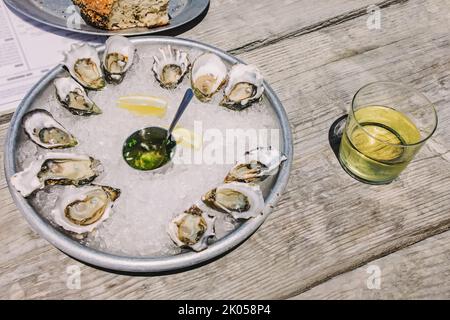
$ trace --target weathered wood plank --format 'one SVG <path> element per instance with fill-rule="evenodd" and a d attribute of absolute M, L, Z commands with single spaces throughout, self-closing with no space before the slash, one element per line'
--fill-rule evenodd
<path fill-rule="evenodd" d="M 336 277 L 297 296 L 292 299 L 450 299 L 450 293 L 450 251 L 450 231 L 427 239 L 409 247 L 367 264 L 355 270 Z"/>
<path fill-rule="evenodd" d="M 450 228 L 450 181 L 449 142 L 443 138 L 449 134 L 449 124 L 450 53 L 447 16 L 449 12 L 447 1 L 417 1 L 391 6 L 382 11 L 382 30 L 368 31 L 364 16 L 313 32 L 290 37 L 278 42 L 240 54 L 241 59 L 258 64 L 281 98 L 289 114 L 295 141 L 295 162 L 289 187 L 277 209 L 260 230 L 244 244 L 223 258 L 200 268 L 179 274 L 148 278 L 119 276 L 95 270 L 74 261 L 50 246 L 31 231 L 12 203 L 5 186 L 4 175 L 0 176 L 0 245 L 2 252 L 0 263 L 0 292 L 1 297 L 50 298 L 280 298 L 292 297 L 330 278 L 377 258 Z M 354 181 L 343 172 L 328 145 L 327 136 L 329 126 L 343 111 L 355 90 L 367 82 L 389 78 L 411 84 L 423 91 L 438 105 L 441 123 L 437 134 L 399 180 L 388 186 L 367 186 Z M 68 290 L 66 267 L 77 264 L 81 270 L 82 290 Z M 4 138 L 5 124 L 0 129 L 0 139 Z M 414 20 L 405 19 L 414 16 Z"/>
<path fill-rule="evenodd" d="M 237 53 L 251 50 L 257 47 L 261 47 L 278 40 L 309 32 L 346 21 L 355 17 L 365 15 L 369 5 L 376 3 L 381 7 L 388 7 L 396 3 L 405 2 L 405 0 L 340 0 L 338 4 L 325 0 L 310 1 L 305 0 L 258 1 L 215 0 L 211 2 L 210 10 L 202 23 L 180 36 L 205 42 L 223 49 Z"/>

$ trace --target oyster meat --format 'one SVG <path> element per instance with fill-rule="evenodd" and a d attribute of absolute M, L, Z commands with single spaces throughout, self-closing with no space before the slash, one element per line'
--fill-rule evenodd
<path fill-rule="evenodd" d="M 263 77 L 259 70 L 253 65 L 235 64 L 230 70 L 228 82 L 224 90 L 224 98 L 221 103 L 221 105 L 233 110 L 242 110 L 249 106 L 254 102 L 260 99 L 264 91 L 263 81 Z"/>
<path fill-rule="evenodd" d="M 74 80 L 69 77 L 64 78 L 59 78 L 54 81 L 54 85 L 56 89 L 57 97 L 62 106 L 69 110 L 72 114 L 85 116 L 98 114 L 102 113 L 101 109 L 88 97 L 86 92 L 84 88 Z"/>
<path fill-rule="evenodd" d="M 160 54 L 154 56 L 153 72 L 157 80 L 163 88 L 169 89 L 173 89 L 177 87 L 179 83 L 181 83 L 188 70 L 189 70 L 190 64 L 187 53 L 175 48 L 172 48 L 169 44 L 169 46 L 160 49 Z"/>
<path fill-rule="evenodd" d="M 276 174 L 282 162 L 284 162 L 287 158 L 274 148 L 268 147 L 261 147 L 254 150 L 246 152 L 245 156 L 233 167 L 224 180 L 225 183 L 235 182 L 250 183 L 257 183 L 263 181 L 268 177 Z"/>
<path fill-rule="evenodd" d="M 87 184 L 94 180 L 102 171 L 100 161 L 94 159 L 86 155 L 79 155 L 67 153 L 49 153 L 44 156 L 40 156 L 38 159 L 31 163 L 29 167 L 22 171 L 15 174 L 11 177 L 11 183 L 22 196 L 26 197 L 30 195 L 36 190 L 41 189 L 48 185 L 73 185 L 78 186 Z"/>
<path fill-rule="evenodd" d="M 129 69 L 133 63 L 135 53 L 136 49 L 133 43 L 125 37 L 119 35 L 115 35 L 107 39 L 106 44 L 105 54 L 104 52 L 102 64 L 105 75 L 106 80 L 109 82 L 119 84 L 117 83 L 121 83 L 126 73 Z"/>
<path fill-rule="evenodd" d="M 205 249 L 208 245 L 208 239 L 214 236 L 214 222 L 215 218 L 209 216 L 202 210 L 197 205 L 193 205 L 190 209 L 179 215 L 175 219 L 171 221 L 168 227 L 168 233 L 173 242 L 180 247 L 189 247 L 195 251 L 200 251 Z"/>
<path fill-rule="evenodd" d="M 56 223 L 66 230 L 74 233 L 81 234 L 91 232 L 100 224 L 109 217 L 114 202 L 120 195 L 120 190 L 108 186 L 92 185 L 77 188 L 72 186 L 65 189 L 62 195 L 58 200 L 52 214 Z"/>
<path fill-rule="evenodd" d="M 230 214 L 236 219 L 250 219 L 262 213 L 265 205 L 263 196 L 259 186 L 242 183 L 232 182 L 218 187 L 210 191 L 202 197 L 202 201 L 209 207 L 218 211 Z"/>
<path fill-rule="evenodd" d="M 62 148 L 68 148 L 73 147 L 78 144 L 76 138 L 71 134 L 59 123 L 58 123 L 48 111 L 40 109 L 36 109 L 27 113 L 23 119 L 23 125 L 25 132 L 33 142 L 42 147 L 47 149 Z"/>
<path fill-rule="evenodd" d="M 106 83 L 102 72 L 100 60 L 96 49 L 88 44 L 82 44 L 80 45 L 74 44 L 69 52 L 65 53 L 65 58 L 63 63 L 66 67 L 74 79 L 78 81 L 82 85 L 87 88 L 93 90 L 98 90 L 103 88 Z"/>
<path fill-rule="evenodd" d="M 211 53 L 205 53 L 197 58 L 192 66 L 191 75 L 191 84 L 195 94 L 200 101 L 205 102 L 209 101 L 216 92 L 219 91 L 226 82 L 227 76 L 227 68 L 223 61 L 216 55 Z"/>

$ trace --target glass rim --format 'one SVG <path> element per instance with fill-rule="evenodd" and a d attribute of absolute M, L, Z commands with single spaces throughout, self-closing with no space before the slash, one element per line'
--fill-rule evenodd
<path fill-rule="evenodd" d="M 434 105 L 424 94 L 417 90 L 404 84 L 391 81 L 375 81 L 367 84 L 358 89 L 354 95 L 352 99 L 351 108 L 351 113 L 355 122 L 360 129 L 366 134 L 370 137 L 382 143 L 390 146 L 403 147 L 412 147 L 417 146 L 424 143 L 433 135 L 437 128 L 438 122 L 437 111 Z M 424 99 L 431 108 L 434 115 L 434 119 L 435 121 L 434 126 L 430 133 L 425 137 L 419 141 L 414 143 L 404 144 L 394 144 L 380 139 L 376 137 L 367 131 L 361 123 L 356 119 L 354 106 L 356 98 L 360 92 L 370 86 L 378 84 L 387 84 L 405 89 Z"/>

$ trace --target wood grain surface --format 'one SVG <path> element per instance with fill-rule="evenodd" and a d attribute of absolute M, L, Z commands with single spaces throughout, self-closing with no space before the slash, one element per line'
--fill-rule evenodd
<path fill-rule="evenodd" d="M 444 233 L 427 239 L 412 246 L 371 262 L 350 272 L 340 275 L 293 298 L 294 299 L 450 299 L 450 281 L 444 281 L 450 277 L 450 232 Z"/>
<path fill-rule="evenodd" d="M 153 277 L 122 276 L 97 270 L 79 263 L 60 252 L 31 230 L 14 205 L 7 189 L 3 171 L 0 171 L 0 298 L 86 298 L 160 299 L 265 298 L 449 298 L 449 287 L 434 288 L 434 284 L 449 280 L 448 242 L 450 225 L 450 53 L 450 0 L 380 1 L 381 29 L 368 29 L 368 6 L 375 1 L 267 1 L 212 1 L 210 10 L 203 22 L 182 36 L 216 45 L 259 67 L 282 101 L 289 117 L 294 136 L 295 157 L 290 183 L 281 201 L 263 226 L 245 243 L 224 257 L 201 267 L 182 273 Z M 368 82 L 387 79 L 405 83 L 423 92 L 435 103 L 439 117 L 439 129 L 398 180 L 387 186 L 368 186 L 349 177 L 342 169 L 328 143 L 328 130 L 334 121 L 345 113 L 356 90 Z M 360 283 L 369 276 L 365 271 L 370 264 L 379 264 L 382 274 L 382 289 L 370 291 Z M 81 273 L 81 289 L 70 289 L 70 273 L 78 267 Z M 11 115 L 1 115 L 0 120 L 0 142 L 2 146 Z M 406 275 L 393 267 L 401 261 Z M 418 280 L 407 284 L 408 277 Z"/>

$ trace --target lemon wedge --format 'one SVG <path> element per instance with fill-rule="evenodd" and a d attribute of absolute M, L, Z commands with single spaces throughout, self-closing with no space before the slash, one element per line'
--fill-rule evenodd
<path fill-rule="evenodd" d="M 172 134 L 174 138 L 177 143 L 178 144 L 186 148 L 192 148 L 197 150 L 201 148 L 202 144 L 202 137 L 192 131 L 185 128 L 179 127 L 178 127 L 173 130 Z"/>
<path fill-rule="evenodd" d="M 163 98 L 152 96 L 135 95 L 133 96 L 126 96 L 120 97 L 117 101 L 117 107 L 121 108 L 126 109 L 136 114 L 144 116 L 150 115 L 148 116 L 164 117 L 166 113 L 168 105 L 168 101 Z"/>

